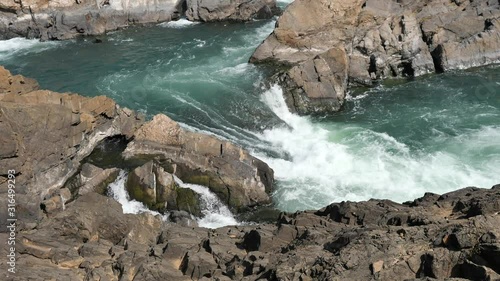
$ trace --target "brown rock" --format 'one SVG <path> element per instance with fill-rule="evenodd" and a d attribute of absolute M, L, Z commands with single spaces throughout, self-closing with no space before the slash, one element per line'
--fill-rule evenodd
<path fill-rule="evenodd" d="M 230 206 L 236 210 L 255 205 L 270 202 L 269 194 L 272 190 L 273 178 L 273 171 L 268 165 L 252 156 L 246 151 L 229 142 L 221 140 L 215 137 L 188 131 L 181 128 L 173 121 L 164 115 L 156 115 L 151 122 L 147 123 L 137 131 L 135 139 L 127 147 L 123 154 L 125 159 L 129 159 L 149 157 L 159 157 L 165 170 L 177 176 L 185 182 L 204 185 L 208 187 Z M 166 132 L 166 137 L 158 132 Z"/>
<path fill-rule="evenodd" d="M 36 83 L 21 76 L 11 76 L 9 72 L 1 67 L 0 72 L 0 89 L 5 89 L 0 94 L 0 141 L 2 145 L 0 151 L 0 165 L 16 171 L 17 197 L 18 204 L 22 206 L 18 211 L 19 218 L 28 223 L 41 217 L 40 202 L 64 186 L 65 182 L 77 172 L 81 161 L 90 154 L 100 141 L 107 137 L 122 134 L 122 126 L 133 127 L 130 123 L 139 124 L 143 121 L 134 114 L 126 118 L 122 109 L 117 106 L 113 100 L 102 96 L 91 98 L 84 97 L 73 94 L 63 94 L 40 90 L 32 91 L 38 87 Z M 27 81 L 14 87 L 20 91 L 12 92 L 13 81 Z M 6 182 L 0 182 L 0 190 L 6 192 Z M 1 208 L 0 217 L 5 217 L 5 209 Z"/>
<path fill-rule="evenodd" d="M 374 80 L 395 77 L 413 77 L 432 72 L 439 72 L 495 63 L 500 60 L 500 52 L 498 46 L 500 42 L 499 27 L 500 5 L 496 2 L 466 0 L 462 1 L 433 0 L 406 2 L 391 0 L 350 0 L 346 1 L 334 0 L 297 0 L 289 5 L 278 20 L 275 30 L 257 49 L 250 60 L 252 62 L 266 62 L 271 61 L 289 66 L 290 70 L 284 72 L 279 82 L 283 86 L 285 98 L 290 109 L 300 114 L 325 113 L 340 110 L 347 88 L 345 83 L 337 83 L 344 80 L 347 73 L 350 85 L 371 85 Z M 335 69 L 330 63 L 330 69 L 323 67 L 317 63 L 318 56 L 325 56 L 333 49 L 342 49 L 346 51 L 347 60 L 334 60 Z M 332 79 L 313 79 L 317 76 L 342 78 L 332 85 Z M 310 97 L 322 97 L 321 102 Z M 325 75 L 319 75 L 314 72 L 324 71 Z M 294 97 L 294 103 L 290 102 L 290 96 Z"/>

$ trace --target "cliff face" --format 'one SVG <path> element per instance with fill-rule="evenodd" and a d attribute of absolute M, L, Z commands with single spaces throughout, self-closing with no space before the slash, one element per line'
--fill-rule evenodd
<path fill-rule="evenodd" d="M 0 39 L 6 39 L 20 36 L 30 38 L 39 38 L 43 40 L 63 40 L 73 38 L 80 35 L 97 35 L 134 24 L 163 22 L 177 19 L 187 10 L 186 14 L 189 20 L 198 21 L 247 21 L 255 19 L 270 18 L 279 11 L 274 0 L 189 1 L 185 0 L 62 0 L 55 1 L 41 0 L 18 1 L 14 0 L 0 0 Z"/>
<path fill-rule="evenodd" d="M 118 106 L 106 97 L 89 98 L 40 90 L 34 80 L 12 75 L 0 67 L 0 168 L 1 222 L 7 222 L 7 170 L 16 170 L 17 223 L 14 232 L 16 236 L 16 273 L 7 275 L 4 280 L 307 280 L 500 280 L 500 184 L 488 190 L 470 187 L 442 195 L 429 193 L 415 201 L 401 204 L 385 200 L 334 203 L 320 210 L 280 214 L 275 223 L 225 227 L 212 230 L 189 225 L 189 215 L 173 211 L 170 223 L 146 213 L 138 215 L 124 214 L 119 203 L 103 195 L 110 180 L 117 177 L 117 167 L 130 160 L 128 167 L 135 167 L 129 188 L 137 199 L 148 197 L 152 206 L 164 201 L 180 210 L 192 210 L 197 202 L 192 194 L 186 194 L 173 183 L 172 173 L 188 181 L 206 184 L 234 209 L 268 202 L 272 184 L 272 170 L 265 164 L 234 145 L 211 136 L 186 131 L 166 116 L 158 115 L 148 123 L 132 111 Z M 80 161 L 96 148 L 99 139 L 118 135 L 127 142 L 125 151 L 107 167 L 97 167 Z M 0 255 L 7 257 L 8 247 L 0 247 Z M 7 241 L 10 233 L 0 232 L 0 239 Z"/>
<path fill-rule="evenodd" d="M 280 82 L 284 87 L 285 97 L 290 109 L 300 114 L 323 113 L 339 110 L 344 100 L 347 85 L 370 85 L 376 80 L 392 77 L 411 77 L 433 72 L 440 72 L 452 69 L 466 68 L 500 62 L 500 32 L 500 4 L 496 1 L 468 1 L 431 0 L 419 1 L 373 0 L 296 0 L 286 8 L 276 25 L 274 32 L 260 45 L 251 58 L 251 62 L 272 62 L 288 65 L 290 69 L 280 74 Z"/>
<path fill-rule="evenodd" d="M 62 40 L 72 38 L 79 35 L 97 35 L 136 23 L 150 23 L 168 21 L 179 17 L 177 7 L 181 1 L 173 0 L 141 0 L 137 1 L 123 0 L 78 0 L 74 1 L 64 0 L 57 1 L 37 0 L 24 1 L 2 0 L 0 4 L 0 40 L 18 36 L 33 38 L 40 38 L 44 40 Z"/>

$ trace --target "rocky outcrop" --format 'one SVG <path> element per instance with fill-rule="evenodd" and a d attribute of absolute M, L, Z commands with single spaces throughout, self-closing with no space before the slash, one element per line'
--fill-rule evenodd
<path fill-rule="evenodd" d="M 16 200 L 23 209 L 19 211 L 20 219 L 26 222 L 39 219 L 41 214 L 40 203 L 44 200 L 54 197 L 67 180 L 79 171 L 80 163 L 85 157 L 89 155 L 99 142 L 107 137 L 115 135 L 124 135 L 131 137 L 136 128 L 142 123 L 141 117 L 130 111 L 120 107 L 112 100 L 103 96 L 88 98 L 68 93 L 62 94 L 44 90 L 39 90 L 35 81 L 18 76 L 13 76 L 6 70 L 0 67 L 0 166 L 0 189 L 2 193 L 7 192 L 7 170 L 16 170 Z M 7 197 L 3 195 L 0 199 L 2 205 L 0 217 L 6 218 Z"/>
<path fill-rule="evenodd" d="M 119 107 L 114 101 L 103 96 L 90 98 L 68 93 L 62 94 L 38 89 L 36 81 L 15 75 L 0 67 L 0 168 L 0 194 L 6 195 L 8 183 L 8 170 L 14 170 L 16 178 L 16 201 L 20 208 L 17 213 L 21 228 L 30 228 L 45 216 L 53 216 L 64 209 L 72 200 L 89 193 L 106 194 L 108 185 L 116 179 L 120 169 L 130 170 L 127 185 L 131 197 L 160 212 L 173 211 L 183 211 L 201 217 L 200 197 L 194 190 L 179 187 L 174 180 L 173 174 L 189 183 L 198 183 L 209 187 L 235 210 L 242 210 L 249 207 L 270 202 L 269 194 L 272 190 L 274 172 L 265 163 L 253 157 L 246 151 L 229 142 L 210 136 L 185 130 L 176 123 L 164 115 L 155 116 L 152 121 L 145 123 L 143 117 L 128 109 Z M 7 220 L 7 196 L 1 196 L 0 218 L 4 227 Z M 123 149 L 118 152 L 108 152 L 105 143 L 109 140 L 123 142 Z M 190 224 L 189 219 L 179 213 L 178 220 Z M 116 162 L 110 167 L 109 158 Z M 122 152 L 126 159 L 122 159 Z"/>
<path fill-rule="evenodd" d="M 74 1 L 66 0 L 55 1 L 39 0 L 18 1 L 14 0 L 0 0 L 0 40 L 15 37 L 39 38 L 43 40 L 63 40 L 82 35 L 97 35 L 121 28 L 136 24 L 155 23 L 177 20 L 184 11 L 188 19 L 194 21 L 247 21 L 255 19 L 269 19 L 278 13 L 279 9 L 276 5 L 276 0 L 232 0 L 228 1 L 214 0 L 109 0 L 78 0 Z"/>
<path fill-rule="evenodd" d="M 18 233 L 18 272 L 5 280 L 54 279 L 77 280 L 495 280 L 499 279 L 500 235 L 498 225 L 500 221 L 500 186 L 489 189 L 467 188 L 443 195 L 429 194 L 412 202 L 400 204 L 385 200 L 372 200 L 358 203 L 348 202 L 334 203 L 320 210 L 281 215 L 276 223 L 245 226 L 231 226 L 211 230 L 168 223 L 148 214 L 134 215 L 123 215 L 120 205 L 110 198 L 94 193 L 88 193 L 69 203 L 64 211 L 45 219 L 33 230 L 25 230 Z"/>
<path fill-rule="evenodd" d="M 157 202 L 168 200 L 176 189 L 170 172 L 193 181 L 204 182 L 214 190 L 224 183 L 228 202 L 266 202 L 265 192 L 272 182 L 272 170 L 240 148 L 211 136 L 187 131 L 164 115 L 158 115 L 146 124 L 130 110 L 122 109 L 105 97 L 88 98 L 39 90 L 35 82 L 0 69 L 0 149 L 0 167 L 16 170 L 17 221 L 16 225 L 16 273 L 5 274 L 3 280 L 287 280 L 498 280 L 500 276 L 499 260 L 500 256 L 500 184 L 488 190 L 471 187 L 442 195 L 427 193 L 421 198 L 401 204 L 386 200 L 334 203 L 320 210 L 280 214 L 276 222 L 209 229 L 197 227 L 189 213 L 177 210 L 171 213 L 171 222 L 165 222 L 160 216 L 124 214 L 121 205 L 113 199 L 102 194 L 101 185 L 113 177 L 113 168 L 101 168 L 81 162 L 99 139 L 118 134 L 132 140 L 123 153 L 129 160 L 115 165 L 138 163 L 132 171 L 141 190 Z M 7 198 L 6 173 L 2 170 L 0 176 L 0 198 Z M 0 256 L 8 257 L 10 247 L 0 247 Z M 11 233 L 0 232 L 0 239 L 7 242 Z M 8 272 L 3 262 L 0 269 Z M 7 221 L 3 212 L 1 220 Z"/>
<path fill-rule="evenodd" d="M 268 19 L 279 13 L 280 11 L 276 4 L 276 0 L 230 0 L 226 1 L 214 0 L 186 0 L 187 7 L 186 14 L 187 20 L 196 21 L 210 22 L 227 20 L 234 21 L 247 21 L 255 19 Z"/>
<path fill-rule="evenodd" d="M 123 0 L 107 0 L 103 1 L 85 0 L 72 1 L 68 0 L 55 1 L 37 0 L 20 1 L 10 0 L 1 0 L 0 5 L 0 39 L 5 39 L 20 36 L 31 38 L 40 38 L 44 40 L 60 40 L 72 38 L 79 35 L 97 35 L 136 23 L 151 23 L 167 21 L 178 18 L 179 14 L 177 7 L 181 4 L 178 0 L 141 0 L 137 1 Z"/>
<path fill-rule="evenodd" d="M 129 194 L 131 198 L 144 203 L 151 209 L 162 212 L 174 210 L 185 211 L 198 217 L 201 217 L 200 202 L 200 197 L 197 193 L 190 189 L 180 187 L 175 181 L 173 175 L 167 172 L 153 160 L 135 169 L 129 173 L 126 185 Z"/>
<path fill-rule="evenodd" d="M 124 158 L 130 160 L 137 159 L 137 160 L 154 158 L 161 162 L 162 167 L 168 172 L 174 174 L 186 183 L 200 184 L 206 186 L 215 193 L 234 210 L 242 210 L 248 207 L 271 202 L 269 195 L 272 190 L 273 182 L 273 171 L 267 164 L 252 156 L 245 150 L 227 141 L 221 140 L 215 137 L 185 130 L 167 116 L 159 114 L 153 117 L 153 120 L 145 124 L 134 133 L 134 140 L 129 143 L 123 154 Z"/>
<path fill-rule="evenodd" d="M 272 62 L 287 65 L 289 69 L 280 74 L 280 82 L 283 86 L 285 98 L 290 109 L 300 114 L 323 113 L 337 111 L 343 103 L 347 85 L 369 85 L 380 79 L 394 77 L 412 77 L 432 72 L 443 72 L 451 69 L 466 68 L 500 62 L 500 56 L 500 4 L 496 1 L 475 1 L 469 0 L 459 1 L 437 0 L 413 1 L 379 0 L 321 0 L 317 1 L 305 0 L 297 0 L 289 5 L 278 20 L 275 30 L 257 49 L 250 60 L 252 62 Z"/>

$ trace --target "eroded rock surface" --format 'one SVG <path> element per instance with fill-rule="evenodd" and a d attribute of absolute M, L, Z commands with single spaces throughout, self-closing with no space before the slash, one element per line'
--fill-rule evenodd
<path fill-rule="evenodd" d="M 187 19 L 194 21 L 210 22 L 227 20 L 234 21 L 247 21 L 255 19 L 268 19 L 279 13 L 279 9 L 276 5 L 276 0 L 195 0 L 186 0 L 187 7 L 186 14 Z"/>
<path fill-rule="evenodd" d="M 173 0 L 108 0 L 104 1 L 84 0 L 78 0 L 74 1 L 66 0 L 55 1 L 39 0 L 18 1 L 14 0 L 1 0 L 0 5 L 0 39 L 3 39 L 20 36 L 31 38 L 40 38 L 44 40 L 60 40 L 72 38 L 79 35 L 96 35 L 137 23 L 151 23 L 168 21 L 179 17 L 177 8 L 181 1 Z"/>
<path fill-rule="evenodd" d="M 13 77 L 5 68 L 0 67 L 0 168 L 0 192 L 4 194 L 7 190 L 7 170 L 16 170 L 16 199 L 20 207 L 19 214 L 25 222 L 38 219 L 41 215 L 40 202 L 55 196 L 59 189 L 64 185 L 67 180 L 77 172 L 83 159 L 88 156 L 100 141 L 107 137 L 118 135 L 127 135 L 131 137 L 136 128 L 143 122 L 139 116 L 118 106 L 113 100 L 103 96 L 89 98 L 69 93 L 64 94 L 38 89 L 36 82 L 18 75 Z M 0 217 L 6 218 L 7 196 L 1 196 L 2 205 Z"/>
<path fill-rule="evenodd" d="M 412 77 L 431 72 L 440 72 L 452 69 L 466 68 L 500 62 L 500 5 L 498 1 L 475 1 L 469 0 L 459 1 L 437 0 L 414 1 L 376 0 L 296 0 L 286 8 L 279 20 L 273 33 L 260 45 L 251 58 L 251 62 L 273 62 L 288 65 L 290 69 L 281 74 L 280 82 L 284 87 L 284 94 L 290 109 L 300 114 L 322 113 L 337 111 L 343 103 L 347 82 L 351 85 L 370 85 L 376 80 L 389 77 Z"/>
<path fill-rule="evenodd" d="M 114 101 L 103 96 L 90 98 L 68 93 L 61 94 L 45 90 L 39 90 L 36 81 L 15 75 L 0 67 L 0 168 L 0 194 L 6 195 L 0 199 L 4 204 L 0 209 L 3 227 L 7 221 L 8 170 L 16 170 L 16 201 L 19 207 L 17 213 L 21 229 L 31 229 L 46 216 L 51 217 L 65 210 L 65 206 L 76 198 L 90 193 L 107 194 L 107 186 L 116 179 L 121 169 L 130 170 L 126 186 L 131 197 L 146 204 L 150 208 L 161 212 L 178 211 L 174 217 L 183 224 L 192 225 L 190 215 L 186 216 L 181 211 L 201 217 L 200 195 L 190 189 L 182 188 L 175 182 L 173 174 L 187 182 L 205 185 L 214 191 L 221 199 L 235 210 L 241 211 L 248 207 L 270 203 L 269 193 L 273 190 L 273 172 L 268 165 L 252 156 L 245 150 L 229 142 L 210 136 L 185 130 L 165 115 L 157 115 L 149 122 L 144 122 L 143 117 L 128 109 L 119 107 Z M 122 150 L 106 155 L 105 140 L 118 141 L 123 148 L 132 139 L 123 153 L 126 159 L 122 159 Z M 86 162 L 90 153 L 98 150 L 98 155 Z M 113 166 L 109 166 L 108 156 L 115 162 Z"/>
<path fill-rule="evenodd" d="M 126 159 L 146 159 L 156 157 L 162 164 L 166 171 L 175 175 L 185 182 L 204 185 L 208 187 L 233 209 L 239 210 L 256 205 L 269 203 L 274 179 L 273 170 L 264 162 L 252 156 L 245 150 L 227 141 L 222 140 L 215 137 L 195 132 L 188 131 L 180 127 L 177 123 L 166 116 L 161 114 L 153 117 L 153 120 L 145 124 L 135 132 L 133 141 L 129 143 L 123 154 Z"/>
<path fill-rule="evenodd" d="M 264 224 L 249 226 L 231 226 L 212 230 L 163 222 L 158 218 L 148 215 L 124 215 L 119 204 L 112 199 L 95 193 L 85 194 L 69 204 L 65 210 L 42 221 L 35 229 L 18 232 L 19 242 L 18 273 L 7 280 L 49 279 L 84 280 L 498 280 L 500 271 L 498 260 L 500 253 L 500 188 L 489 189 L 467 188 L 443 195 L 428 194 L 412 202 L 400 204 L 385 200 L 373 200 L 356 203 L 350 202 L 334 203 L 320 210 L 287 214 L 283 213 L 275 224 Z"/>

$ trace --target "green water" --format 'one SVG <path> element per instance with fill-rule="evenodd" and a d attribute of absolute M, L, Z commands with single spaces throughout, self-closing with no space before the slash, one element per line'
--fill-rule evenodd
<path fill-rule="evenodd" d="M 356 90 L 351 93 L 343 111 L 332 116 L 315 119 L 291 115 L 284 105 L 279 87 L 264 88 L 270 69 L 246 63 L 255 48 L 273 29 L 274 21 L 260 21 L 243 24 L 188 24 L 184 21 L 180 23 L 122 30 L 102 37 L 103 43 L 95 44 L 92 39 L 44 43 L 22 39 L 0 40 L 0 63 L 12 71 L 37 79 L 43 88 L 61 92 L 70 91 L 89 96 L 106 95 L 116 100 L 120 105 L 145 112 L 149 116 L 163 112 L 189 128 L 211 133 L 238 143 L 266 162 L 274 169 L 277 182 L 274 197 L 277 207 L 283 210 L 294 210 L 319 208 L 333 201 L 385 198 L 401 201 L 412 199 L 428 191 L 440 193 L 471 185 L 489 188 L 500 181 L 500 67 L 492 66 L 418 78 L 412 81 L 390 81 L 367 91 Z"/>

